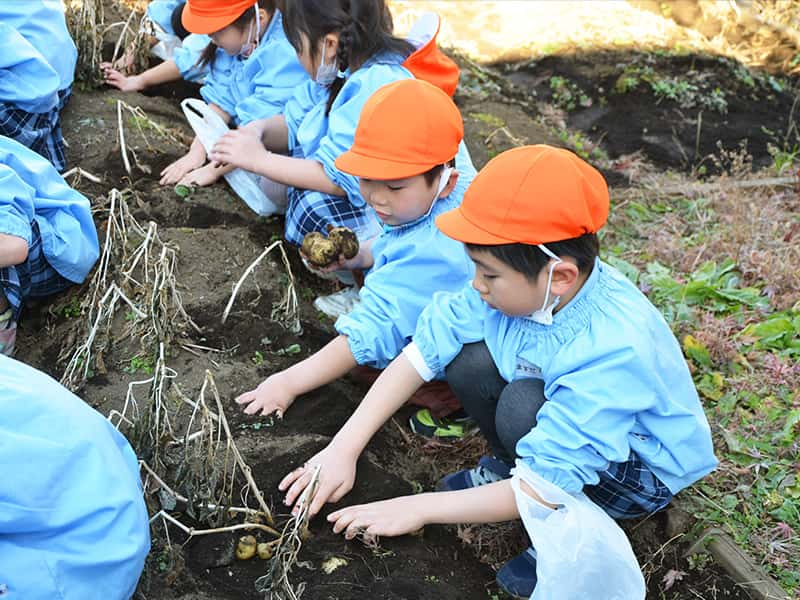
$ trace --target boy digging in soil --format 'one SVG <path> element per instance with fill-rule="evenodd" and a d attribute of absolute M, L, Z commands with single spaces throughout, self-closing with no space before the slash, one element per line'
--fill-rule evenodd
<path fill-rule="evenodd" d="M 676 493 L 715 468 L 710 429 L 679 346 L 663 318 L 638 289 L 620 273 L 598 259 L 597 232 L 606 221 L 609 205 L 608 189 L 600 173 L 570 152 L 541 145 L 513 149 L 492 160 L 469 187 L 461 207 L 436 218 L 436 225 L 449 236 L 463 242 L 477 269 L 472 284 L 458 293 L 438 294 L 420 317 L 413 341 L 380 377 L 349 420 L 326 448 L 283 479 L 279 486 L 290 505 L 308 484 L 311 472 L 321 464 L 320 486 L 310 509 L 313 515 L 326 501 L 338 499 L 353 487 L 357 458 L 372 435 L 423 382 L 443 372 L 468 414 L 476 419 L 494 454 L 475 467 L 446 476 L 437 486 L 444 493 L 415 495 L 338 510 L 328 516 L 337 533 L 399 536 L 431 523 L 476 523 L 509 520 L 519 516 L 509 475 L 515 457 L 545 480 L 569 493 L 583 492 L 614 518 L 640 517 L 663 509 Z M 530 549 L 509 561 L 497 574 L 498 585 L 514 596 L 529 597 L 537 583 L 535 551 Z M 559 508 L 544 503 L 534 489 L 525 489 L 544 512 Z"/>
<path fill-rule="evenodd" d="M 84 280 L 99 256 L 98 239 L 88 200 L 68 185 L 47 160 L 13 140 L 0 135 L 0 354 L 12 355 L 16 336 L 16 326 L 26 298 L 52 295 Z"/>
<path fill-rule="evenodd" d="M 314 355 L 284 371 L 272 375 L 255 389 L 236 398 L 248 414 L 284 414 L 296 397 L 337 379 L 358 365 L 384 368 L 397 356 L 413 335 L 419 315 L 437 290 L 455 291 L 462 288 L 472 275 L 472 266 L 461 244 L 441 233 L 434 225 L 435 216 L 457 207 L 475 172 L 462 140 L 463 124 L 459 111 L 449 96 L 438 88 L 421 80 L 406 79 L 382 87 L 367 101 L 361 114 L 352 148 L 336 160 L 336 168 L 360 178 L 360 193 L 384 223 L 384 231 L 371 245 L 363 244 L 355 258 L 348 261 L 341 260 L 330 267 L 368 270 L 358 303 L 349 314 L 340 317 L 334 326 L 340 335 Z"/>

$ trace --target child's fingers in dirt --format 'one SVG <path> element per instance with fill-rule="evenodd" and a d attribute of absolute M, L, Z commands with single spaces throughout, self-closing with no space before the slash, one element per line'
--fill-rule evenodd
<path fill-rule="evenodd" d="M 295 503 L 306 488 L 311 483 L 312 477 L 312 470 L 305 467 L 300 467 L 288 475 L 279 485 L 279 490 L 283 491 L 286 490 L 286 494 L 283 502 L 287 506 L 295 505 L 292 512 L 296 514 L 298 508 Z"/>
<path fill-rule="evenodd" d="M 237 404 L 248 404 L 252 402 L 255 398 L 256 390 L 251 390 L 241 394 L 234 399 Z"/>
<path fill-rule="evenodd" d="M 307 474 L 305 466 L 300 466 L 295 469 L 285 476 L 278 485 L 278 489 L 281 491 L 286 491 L 289 487 L 292 484 L 298 479 Z M 286 503 L 287 505 L 292 504 L 288 500 L 288 494 Z"/>
<path fill-rule="evenodd" d="M 342 498 L 349 490 L 344 483 L 340 484 L 332 490 L 332 493 L 328 493 L 328 490 L 323 482 L 314 497 L 309 510 L 309 515 L 312 517 L 316 515 L 322 508 L 326 502 L 336 502 Z"/>

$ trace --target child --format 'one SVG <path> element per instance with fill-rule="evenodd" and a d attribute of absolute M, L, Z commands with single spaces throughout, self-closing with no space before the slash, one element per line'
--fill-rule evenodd
<path fill-rule="evenodd" d="M 269 118 L 280 113 L 296 88 L 306 82 L 308 78 L 283 32 L 281 12 L 276 8 L 274 0 L 188 0 L 184 8 L 182 21 L 187 30 L 199 34 L 209 34 L 213 42 L 203 52 L 201 64 L 213 63 L 218 47 L 234 58 L 230 72 L 220 73 L 213 68 L 201 90 L 202 98 L 229 124 L 242 126 L 256 119 Z M 181 182 L 188 185 L 209 185 L 223 175 L 224 171 L 211 164 L 206 165 L 206 151 L 199 138 L 195 138 L 188 154 L 165 168 L 161 174 L 161 184 L 169 185 Z"/>
<path fill-rule="evenodd" d="M 364 105 L 352 147 L 334 162 L 339 170 L 359 177 L 361 194 L 384 224 L 384 232 L 346 265 L 350 268 L 369 269 L 360 293 L 361 301 L 350 313 L 339 318 L 335 326 L 339 336 L 314 355 L 284 371 L 271 376 L 255 389 L 236 398 L 248 414 L 277 412 L 281 417 L 297 396 L 339 378 L 359 364 L 384 369 L 411 339 L 418 317 L 437 290 L 460 290 L 472 275 L 472 266 L 461 244 L 443 235 L 434 225 L 434 217 L 458 206 L 465 190 L 475 173 L 463 141 L 463 125 L 459 111 L 449 96 L 429 83 L 412 79 L 406 79 L 381 87 Z M 399 114 L 405 115 L 401 122 L 395 117 Z"/>
<path fill-rule="evenodd" d="M 207 35 L 190 34 L 183 26 L 181 21 L 185 0 L 152 0 L 147 7 L 147 14 L 157 34 L 150 52 L 163 60 L 163 62 L 137 75 L 125 75 L 108 61 L 100 64 L 107 84 L 124 92 L 140 92 L 150 87 L 181 79 L 202 84 L 210 69 L 210 64 L 200 64 L 202 53 L 212 41 Z M 217 70 L 228 70 L 232 62 L 224 51 L 217 50 L 213 68 Z"/>
<path fill-rule="evenodd" d="M 0 468 L 5 475 L 0 482 L 0 546 L 0 596 L 29 600 L 119 600 L 132 598 L 150 546 L 148 515 L 143 496 L 137 458 L 127 441 L 104 417 L 45 374 L 5 356 L 0 356 Z"/>
<path fill-rule="evenodd" d="M 252 123 L 245 129 L 228 133 L 218 141 L 210 159 L 257 173 L 270 180 L 289 186 L 284 237 L 292 244 L 300 246 L 305 235 L 313 231 L 325 231 L 328 225 L 350 227 L 362 241 L 373 238 L 380 232 L 381 224 L 360 193 L 358 179 L 335 168 L 335 160 L 352 146 L 357 123 L 364 104 L 375 91 L 384 85 L 402 79 L 411 78 L 413 74 L 403 63 L 415 50 L 411 43 L 393 36 L 391 16 L 383 0 L 296 0 L 287 4 L 284 22 L 286 34 L 305 69 L 315 79 L 298 89 L 280 116 Z M 456 76 L 459 69 L 452 63 Z"/>
<path fill-rule="evenodd" d="M 68 186 L 52 165 L 40 156 L 11 139 L 0 136 L 0 353 L 9 355 L 13 352 L 16 335 L 16 326 L 26 298 L 52 295 L 84 280 L 99 256 L 98 239 L 88 200 Z"/>
<path fill-rule="evenodd" d="M 279 483 L 289 505 L 296 500 L 317 464 L 322 466 L 320 484 L 311 509 L 315 513 L 330 497 L 340 497 L 353 486 L 356 459 L 373 434 L 421 383 L 444 371 L 465 410 L 477 421 L 495 456 L 468 470 L 446 476 L 437 487 L 446 493 L 417 495 L 339 510 L 328 516 L 336 532 L 399 535 L 413 531 L 427 523 L 492 522 L 519 517 L 508 473 L 515 456 L 540 477 L 569 493 L 583 492 L 614 518 L 642 517 L 666 507 L 673 495 L 716 467 L 709 427 L 679 345 L 661 315 L 628 279 L 598 258 L 597 232 L 606 221 L 609 205 L 608 190 L 601 174 L 569 151 L 542 145 L 513 149 L 493 159 L 472 182 L 460 207 L 437 218 L 436 224 L 446 235 L 464 242 L 477 270 L 473 283 L 459 293 L 438 293 L 419 319 L 413 341 L 383 373 L 353 415 L 327 447 Z M 499 585 L 514 596 L 529 597 L 536 584 L 536 559 L 531 549 L 511 560 L 497 575 Z M 543 503 L 535 490 L 526 490 L 533 499 Z"/>
<path fill-rule="evenodd" d="M 62 3 L 55 0 L 5 0 L 0 3 L 0 135 L 11 137 L 49 160 L 60 173 L 66 168 L 60 114 L 70 97 L 77 56 L 77 50 L 68 32 Z"/>

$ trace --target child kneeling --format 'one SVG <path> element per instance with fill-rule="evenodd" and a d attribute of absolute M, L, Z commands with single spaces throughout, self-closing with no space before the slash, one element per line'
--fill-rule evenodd
<path fill-rule="evenodd" d="M 11 139 L 0 136 L 0 354 L 12 355 L 16 336 L 16 323 L 20 317 L 25 300 L 30 297 L 44 297 L 60 292 L 76 283 L 82 283 L 99 256 L 99 243 L 88 200 L 68 185 L 49 162 L 34 152 Z"/>
<path fill-rule="evenodd" d="M 463 142 L 463 123 L 457 107 L 445 92 L 422 80 L 405 79 L 382 87 L 367 101 L 361 114 L 352 148 L 337 158 L 336 168 L 360 178 L 360 194 L 383 222 L 384 232 L 370 244 L 363 244 L 355 258 L 328 267 L 368 270 L 359 302 L 348 314 L 339 317 L 334 326 L 340 335 L 314 355 L 284 371 L 271 376 L 254 390 L 241 395 L 237 400 L 249 414 L 278 412 L 281 416 L 298 396 L 339 378 L 358 365 L 385 368 L 410 340 L 420 314 L 437 291 L 456 291 L 470 280 L 472 265 L 461 244 L 441 233 L 434 224 L 435 217 L 457 207 L 475 172 Z"/>
<path fill-rule="evenodd" d="M 437 487 L 445 493 L 417 495 L 342 509 L 327 516 L 337 532 L 400 536 L 429 523 L 492 522 L 519 517 L 509 473 L 515 457 L 538 476 L 571 494 L 583 492 L 615 519 L 643 516 L 665 508 L 674 494 L 709 473 L 716 466 L 709 426 L 679 346 L 661 314 L 627 278 L 598 259 L 597 231 L 606 223 L 609 206 L 608 188 L 600 173 L 570 152 L 541 145 L 510 150 L 491 161 L 468 188 L 462 206 L 437 218 L 436 225 L 447 235 L 464 243 L 477 269 L 472 284 L 459 293 L 439 294 L 421 315 L 412 342 L 382 374 L 353 415 L 327 447 L 281 481 L 291 504 L 305 488 L 316 465 L 322 465 L 316 507 L 328 499 L 318 497 L 333 488 L 340 497 L 352 487 L 357 458 L 374 432 L 425 381 L 443 372 L 468 413 L 476 419 L 495 456 L 481 460 L 477 467 L 446 476 Z M 514 596 L 530 597 L 536 584 L 536 554 L 531 548 L 506 564 L 497 575 L 499 585 Z M 533 489 L 528 493 L 546 509 L 553 509 Z"/>

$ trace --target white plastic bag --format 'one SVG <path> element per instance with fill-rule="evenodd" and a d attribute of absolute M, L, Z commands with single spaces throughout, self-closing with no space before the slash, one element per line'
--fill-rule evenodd
<path fill-rule="evenodd" d="M 519 459 L 513 474 L 512 483 L 518 508 L 537 555 L 537 584 L 530 600 L 644 600 L 646 591 L 643 576 L 626 535 L 609 515 L 582 493 L 571 495 L 536 474 Z M 558 511 L 545 508 L 520 487 L 522 480 L 549 504 L 559 505 Z"/>
<path fill-rule="evenodd" d="M 180 104 L 190 125 L 208 153 L 210 152 L 217 140 L 229 130 L 223 119 L 204 102 L 197 99 L 185 99 Z M 253 211 L 262 216 L 268 216 L 280 211 L 279 206 L 264 194 L 259 184 L 260 176 L 237 168 L 223 176 L 234 191 Z"/>

